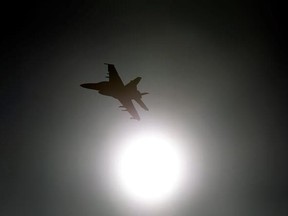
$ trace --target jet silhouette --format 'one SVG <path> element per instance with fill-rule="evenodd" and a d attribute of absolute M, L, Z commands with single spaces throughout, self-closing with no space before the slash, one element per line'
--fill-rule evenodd
<path fill-rule="evenodd" d="M 137 86 L 141 79 L 141 77 L 138 77 L 133 80 L 131 80 L 128 84 L 124 85 L 114 65 L 113 64 L 103 63 L 107 65 L 108 65 L 108 76 L 105 77 L 109 79 L 109 81 L 105 81 L 97 83 L 89 83 L 81 84 L 81 87 L 89 89 L 96 90 L 102 95 L 111 96 L 119 100 L 122 105 L 118 107 L 121 108 L 125 108 L 121 111 L 126 111 L 130 113 L 132 119 L 140 120 L 140 117 L 131 100 L 135 100 L 144 110 L 148 111 L 148 109 L 141 99 L 143 94 L 144 95 L 149 94 L 147 93 L 141 93 L 137 90 Z"/>

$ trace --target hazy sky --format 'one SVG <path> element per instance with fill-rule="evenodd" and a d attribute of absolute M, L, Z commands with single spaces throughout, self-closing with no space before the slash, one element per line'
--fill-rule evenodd
<path fill-rule="evenodd" d="M 287 123 L 285 102 L 287 97 L 287 47 L 283 7 L 272 1 L 209 1 L 153 0 L 123 1 L 110 0 L 81 3 L 59 4 L 46 3 L 30 4 L 26 3 L 3 5 L 1 19 L 2 36 L 1 43 L 1 110 L 0 147 L 1 157 L 0 214 L 10 216 L 34 216 L 119 215 L 118 210 L 105 193 L 105 155 L 106 147 L 116 145 L 123 135 L 153 127 L 182 137 L 187 145 L 196 140 L 205 164 L 205 189 L 193 199 L 188 196 L 172 215 L 219 216 L 234 216 L 238 215 L 255 216 L 283 216 L 288 214 L 287 135 Z M 151 111 L 146 112 L 137 107 L 142 118 L 140 122 L 130 120 L 128 114 L 119 110 L 117 101 L 80 87 L 80 83 L 104 81 L 107 69 L 103 62 L 114 63 L 125 84 L 139 75 L 143 78 L 139 85 L 139 90 L 150 92 L 142 99 Z M 94 169 L 97 177 L 91 177 Z"/>

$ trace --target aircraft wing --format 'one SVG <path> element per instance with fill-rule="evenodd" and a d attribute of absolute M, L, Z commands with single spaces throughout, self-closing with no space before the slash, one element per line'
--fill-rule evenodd
<path fill-rule="evenodd" d="M 134 100 L 145 110 L 148 111 L 149 109 L 148 108 L 141 99 L 142 98 L 138 98 Z"/>
<path fill-rule="evenodd" d="M 132 117 L 130 118 L 133 119 L 140 120 L 140 117 L 131 100 L 132 99 L 128 99 L 120 98 L 122 99 L 118 99 L 122 105 L 122 106 L 119 107 L 123 108 L 125 109 L 121 111 L 125 111 L 129 112 Z"/>
<path fill-rule="evenodd" d="M 108 64 L 108 74 L 107 78 L 109 78 L 109 83 L 110 81 L 112 85 L 115 86 L 124 86 L 123 82 L 120 77 L 114 65 L 112 64 L 105 63 L 107 66 Z"/>

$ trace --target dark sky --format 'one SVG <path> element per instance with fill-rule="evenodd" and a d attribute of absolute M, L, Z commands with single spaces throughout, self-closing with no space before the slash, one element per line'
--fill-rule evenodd
<path fill-rule="evenodd" d="M 10 3 L 2 6 L 1 19 L 1 108 L 0 149 L 1 155 L 0 214 L 8 216 L 37 216 L 116 215 L 120 214 L 103 191 L 105 164 L 104 154 L 106 145 L 117 145 L 118 136 L 150 127 L 182 134 L 188 143 L 196 137 L 206 163 L 205 192 L 194 199 L 187 198 L 173 215 L 222 216 L 240 215 L 253 216 L 288 216 L 287 131 L 286 102 L 287 94 L 287 41 L 285 17 L 286 9 L 275 1 L 208 1 L 156 0 L 122 1 L 110 0 L 70 3 Z M 143 77 L 138 89 L 151 93 L 143 98 L 150 111 L 146 112 L 138 108 L 142 121 L 129 121 L 129 115 L 116 109 L 119 104 L 115 100 L 81 88 L 80 83 L 104 81 L 107 69 L 103 62 L 114 63 L 125 83 L 138 76 Z M 97 174 L 97 183 L 93 184 L 90 175 L 93 168 Z"/>

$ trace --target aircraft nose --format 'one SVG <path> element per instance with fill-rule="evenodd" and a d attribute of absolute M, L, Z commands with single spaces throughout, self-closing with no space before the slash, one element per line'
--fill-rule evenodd
<path fill-rule="evenodd" d="M 93 85 L 92 85 L 89 83 L 86 83 L 79 85 L 84 88 L 91 89 L 93 89 Z"/>
<path fill-rule="evenodd" d="M 80 86 L 84 88 L 87 88 L 87 84 L 81 84 Z"/>

